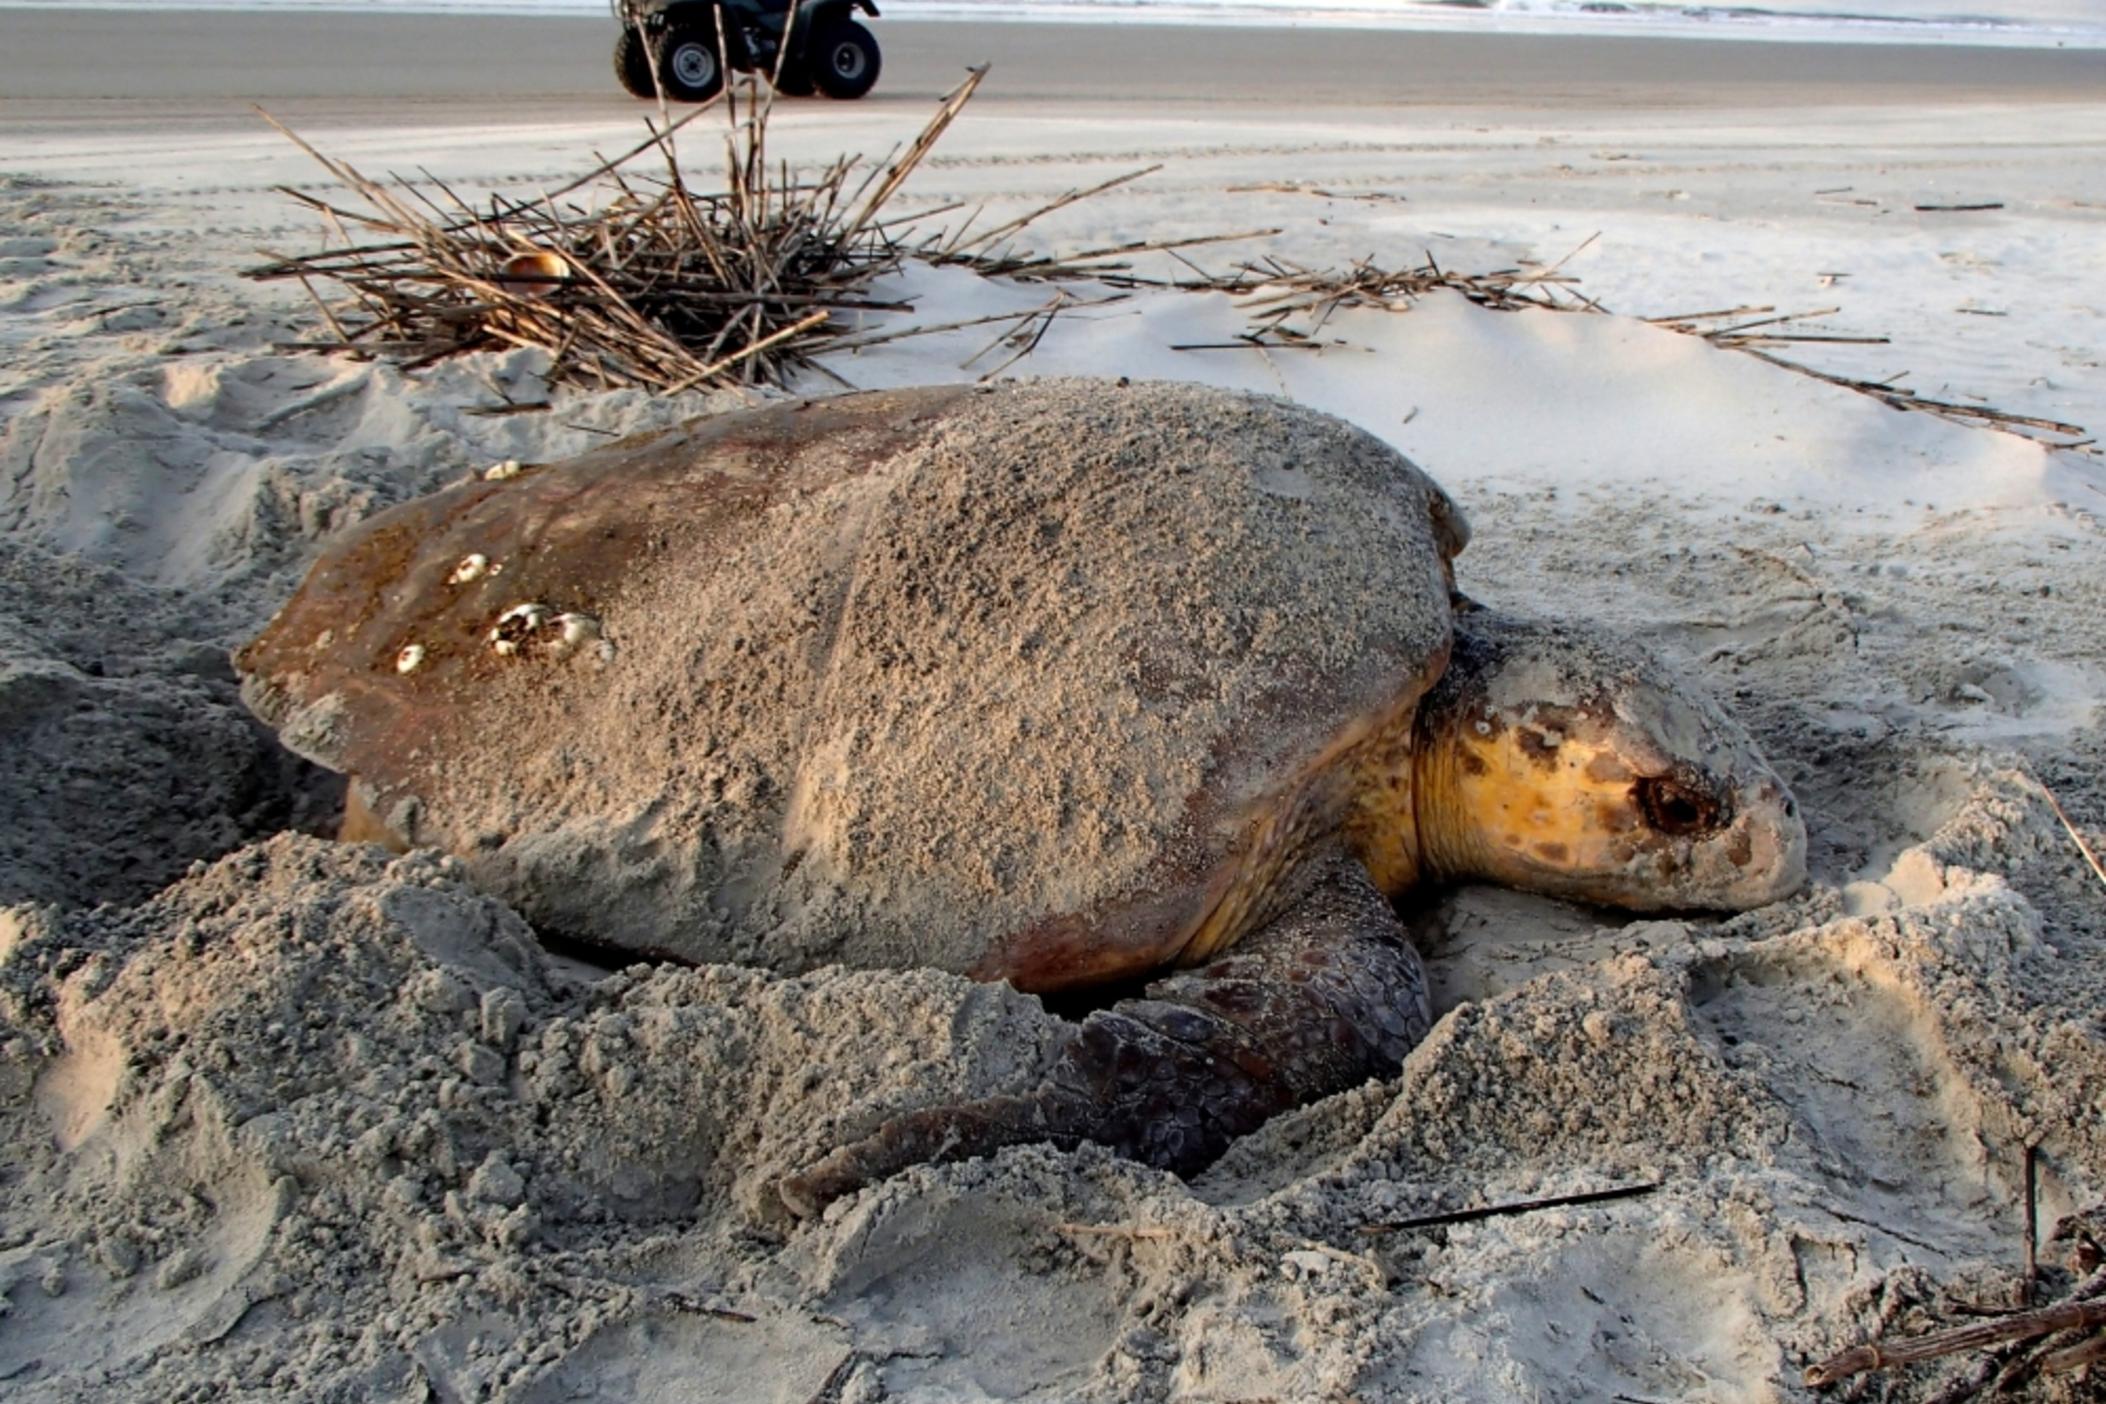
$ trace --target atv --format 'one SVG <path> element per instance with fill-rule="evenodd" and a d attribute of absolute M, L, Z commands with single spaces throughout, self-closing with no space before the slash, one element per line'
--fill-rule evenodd
<path fill-rule="evenodd" d="M 875 18 L 879 13 L 873 0 L 610 0 L 623 29 L 614 51 L 614 71 L 625 90 L 633 95 L 692 103 L 707 101 L 721 90 L 727 70 L 766 74 L 781 94 L 804 96 L 816 91 L 834 99 L 857 99 L 869 92 L 879 75 L 880 53 L 873 35 L 852 16 L 857 9 Z"/>

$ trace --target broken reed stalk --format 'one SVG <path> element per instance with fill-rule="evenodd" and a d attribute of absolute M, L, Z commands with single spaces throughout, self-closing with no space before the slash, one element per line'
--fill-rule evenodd
<path fill-rule="evenodd" d="M 2106 887 L 2106 867 L 2071 819 L 2051 789 L 2036 776 L 2030 776 L 2034 785 L 2044 798 L 2094 875 Z"/>
<path fill-rule="evenodd" d="M 2106 1325 L 2106 1301 L 2066 1301 L 2056 1305 L 1999 1319 L 1932 1333 L 1906 1340 L 1868 1342 L 1840 1352 L 1804 1371 L 1804 1382 L 1810 1386 L 1821 1387 L 1864 1372 L 1921 1362 L 1964 1351 L 2035 1338 L 2070 1329 L 2091 1329 Z"/>
<path fill-rule="evenodd" d="M 1645 1195 L 1657 1191 L 1663 1182 L 1656 1181 L 1612 1188 L 1419 1216 L 1407 1219 L 1365 1225 L 1361 1231 L 1369 1235 L 1383 1234 L 1417 1228 L 1449 1225 L 1561 1207 L 1579 1206 Z"/>
<path fill-rule="evenodd" d="M 1746 353 L 1777 367 L 1874 398 L 1896 410 L 1925 412 L 1951 421 L 1992 428 L 2049 443 L 2051 447 L 2080 447 L 2089 441 L 2083 426 L 1981 406 L 1931 399 L 1886 381 L 1869 381 L 1827 372 L 1765 352 L 1764 347 L 1801 343 L 1888 345 L 1891 338 L 1780 330 L 1763 331 L 1836 314 L 1837 308 L 1770 316 L 1774 307 L 1760 306 L 1643 319 L 1667 330 L 1700 337 L 1722 348 Z M 1707 326 L 1703 324 L 1758 315 L 1758 320 L 1731 320 L 1728 326 Z M 2040 435 L 2062 435 L 2072 442 L 2055 444 Z"/>
<path fill-rule="evenodd" d="M 336 342 L 310 344 L 417 365 L 470 350 L 538 346 L 552 357 L 547 379 L 675 393 L 691 388 L 783 382 L 856 330 L 846 313 L 909 309 L 870 291 L 875 280 L 899 270 L 908 252 L 878 216 L 969 100 L 987 72 L 983 66 L 945 97 L 915 140 L 851 188 L 857 160 L 837 159 L 815 176 L 798 176 L 785 163 L 772 168 L 764 151 L 769 104 L 731 88 L 679 121 L 650 126 L 650 138 L 553 191 L 525 201 L 494 194 L 477 209 L 436 178 L 382 182 L 322 153 L 264 112 L 263 116 L 364 205 L 354 209 L 294 190 L 285 193 L 319 211 L 342 243 L 302 257 L 278 257 L 249 273 L 259 279 L 294 278 L 308 289 Z M 727 115 L 723 190 L 699 193 L 682 171 L 672 138 L 712 108 Z M 315 288 L 334 283 L 334 302 Z"/>
<path fill-rule="evenodd" d="M 666 116 L 645 141 L 531 201 L 492 195 L 482 211 L 427 174 L 443 203 L 404 179 L 386 185 L 319 151 L 259 108 L 258 112 L 367 207 L 348 209 L 286 186 L 283 192 L 320 213 L 341 246 L 298 257 L 273 256 L 250 277 L 300 280 L 335 339 L 297 344 L 419 366 L 468 350 L 539 346 L 552 356 L 547 380 L 674 390 L 788 382 L 808 370 L 848 383 L 818 357 L 973 324 L 868 329 L 840 313 L 912 310 L 871 290 L 910 262 L 1020 281 L 1087 280 L 1116 291 L 1144 288 L 1222 293 L 1238 298 L 1250 321 L 1235 341 L 1178 344 L 1171 350 L 1325 350 L 1345 345 L 1322 331 L 1343 310 L 1404 311 L 1430 292 L 1451 291 L 1486 309 L 1605 313 L 1562 269 L 1599 236 L 1590 236 L 1553 263 L 1470 274 L 1442 268 L 1428 252 L 1420 266 L 1392 270 L 1365 259 L 1342 269 L 1309 270 L 1270 256 L 1208 274 L 1180 252 L 1203 245 L 1278 235 L 1278 229 L 1132 242 L 1054 257 L 1012 250 L 1007 242 L 1038 219 L 1161 169 L 1153 166 L 1070 191 L 1020 216 L 968 236 L 978 216 L 905 242 L 932 215 L 880 217 L 973 96 L 989 70 L 982 65 L 942 100 L 917 137 L 852 182 L 861 158 L 841 157 L 809 177 L 781 162 L 771 174 L 764 141 L 773 98 L 745 79 L 675 121 Z M 1850 379 L 1778 357 L 1765 348 L 1800 342 L 1883 344 L 1887 339 L 1802 331 L 1796 324 L 1834 311 L 1777 315 L 1764 305 L 1645 320 L 1905 409 L 2013 432 L 2084 439 L 2081 426 L 1924 397 L 1890 383 Z M 682 171 L 673 138 L 708 111 L 726 115 L 724 190 L 699 194 Z M 1153 253 L 1171 257 L 1193 275 L 1166 279 L 1136 274 L 1130 259 Z M 1027 314 L 1013 336 L 1025 356 L 1054 323 L 1051 312 Z M 333 282 L 347 295 L 332 303 L 315 283 Z M 655 153 L 663 176 L 631 168 Z M 355 243 L 350 227 L 376 237 Z"/>

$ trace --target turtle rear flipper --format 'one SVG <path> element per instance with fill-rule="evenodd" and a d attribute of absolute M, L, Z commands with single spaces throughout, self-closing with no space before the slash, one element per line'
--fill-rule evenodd
<path fill-rule="evenodd" d="M 1072 1026 L 1052 1069 L 1035 1090 L 902 1115 L 779 1184 L 784 1203 L 800 1216 L 811 1216 L 835 1199 L 916 1164 L 956 1162 L 1015 1144 L 1048 1142 L 1067 1148 L 1088 1140 L 1181 1176 L 1199 1171 L 1221 1155 L 1231 1142 L 1284 1110 L 1393 1072 L 1431 1024 L 1424 970 L 1391 907 L 1355 862 L 1334 861 L 1303 899 L 1272 924 L 1206 965 L 1152 983 L 1142 998 L 1121 1001 Z"/>

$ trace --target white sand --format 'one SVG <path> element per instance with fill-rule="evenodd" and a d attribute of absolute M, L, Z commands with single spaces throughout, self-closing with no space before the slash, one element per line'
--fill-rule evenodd
<path fill-rule="evenodd" d="M 2106 840 L 2106 476 L 2096 458 L 1910 414 L 1625 318 L 1488 314 L 1452 298 L 1334 321 L 1327 353 L 1166 352 L 1233 334 L 1242 317 L 1219 298 L 1156 296 L 1064 316 L 1019 372 L 1171 375 L 1290 392 L 1400 445 L 1463 502 L 1477 532 L 1458 572 L 1488 602 L 1628 628 L 1700 672 L 1759 735 L 1807 809 L 1814 883 L 1793 902 L 1723 924 L 1624 920 L 1488 889 L 1445 894 L 1417 915 L 1444 1018 L 1398 1077 L 1282 1119 L 1192 1186 L 1097 1155 L 1029 1150 L 896 1180 L 800 1227 L 772 1210 L 767 1181 L 893 1110 L 1027 1080 L 1048 1026 L 1032 1000 L 925 972 L 784 979 L 733 967 L 598 974 L 546 956 L 521 922 L 441 863 L 271 837 L 138 900 L 191 861 L 297 820 L 297 787 L 238 729 L 217 652 L 255 630 L 332 527 L 500 458 L 551 458 L 706 407 L 627 394 L 567 397 L 548 415 L 466 414 L 539 385 L 528 353 L 418 375 L 272 351 L 309 316 L 297 295 L 232 279 L 257 243 L 307 247 L 314 231 L 265 187 L 312 174 L 275 137 L 143 105 L 7 127 L 0 206 L 0 730 L 0 998 L 0 1376 L 13 1396 L 604 1399 L 1786 1399 L 1806 1362 L 1868 1333 L 1950 1321 L 1948 1302 L 2008 1294 L 2021 1247 L 2021 1148 L 2040 1143 L 2042 1229 L 2106 1193 L 2106 897 L 2047 804 L 2044 780 L 2093 841 Z M 990 197 L 1007 210 L 1157 159 L 1166 170 L 1047 227 L 1063 246 L 1279 224 L 1266 249 L 1313 264 L 1364 254 L 1482 268 L 1567 254 L 1591 294 L 1628 313 L 1841 305 L 1836 330 L 1893 335 L 1891 347 L 1805 347 L 1822 364 L 2094 427 L 2106 422 L 2106 104 L 2012 86 L 1938 102 L 1821 87 L 1778 109 L 1631 85 L 1632 106 L 1530 105 L 1495 76 L 1439 106 L 1327 105 L 1311 72 L 1300 102 L 1213 101 L 1195 77 L 1155 83 L 1155 100 L 1006 101 L 967 116 L 909 192 L 914 203 Z M 351 101 L 310 136 L 371 170 L 425 166 L 472 186 L 541 184 L 632 138 L 630 110 L 469 128 Z M 871 148 L 920 124 L 923 103 L 788 109 L 782 154 Z M 1369 1227 L 1426 1212 L 1659 1179 L 1650 1197 L 1394 1234 Z M 866 386 L 955 377 L 992 330 L 843 361 Z M 1049 293 L 929 276 L 910 287 L 926 320 L 1042 303 Z M 1104 63 L 1146 67 L 1161 53 L 1122 39 Z M 1979 201 L 2003 211 L 1918 214 L 1913 204 Z M 1936 1370 L 1903 1377 L 1895 1397 L 1928 1397 Z"/>

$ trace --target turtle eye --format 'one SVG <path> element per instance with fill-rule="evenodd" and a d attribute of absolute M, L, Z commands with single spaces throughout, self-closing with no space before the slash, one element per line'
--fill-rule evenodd
<path fill-rule="evenodd" d="M 1720 805 L 1709 794 L 1667 776 L 1641 778 L 1633 787 L 1633 796 L 1648 824 L 1654 831 L 1671 836 L 1684 836 L 1707 832 L 1719 826 L 1722 817 Z"/>

